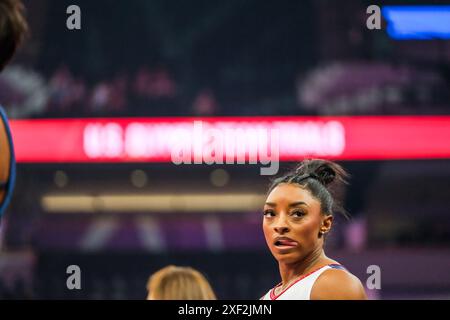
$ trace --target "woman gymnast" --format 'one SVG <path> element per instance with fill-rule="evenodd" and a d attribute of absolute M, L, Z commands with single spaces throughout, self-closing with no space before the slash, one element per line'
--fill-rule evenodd
<path fill-rule="evenodd" d="M 365 291 L 359 279 L 352 274 L 336 261 L 326 256 L 324 249 L 325 236 L 330 232 L 332 226 L 334 213 L 339 212 L 346 215 L 338 200 L 338 191 L 342 189 L 348 175 L 340 165 L 330 161 L 316 159 L 303 161 L 294 171 L 273 181 L 264 207 L 263 218 L 263 230 L 267 244 L 272 254 L 278 262 L 281 282 L 265 294 L 261 300 L 312 300 L 367 299 Z"/>

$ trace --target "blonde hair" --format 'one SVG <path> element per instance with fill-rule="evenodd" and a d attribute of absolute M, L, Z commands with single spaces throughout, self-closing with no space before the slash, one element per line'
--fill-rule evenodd
<path fill-rule="evenodd" d="M 147 285 L 147 289 L 149 293 L 147 299 L 150 300 L 216 300 L 216 297 L 208 281 L 200 272 L 189 267 L 182 267 L 170 265 L 153 274 L 149 279 Z"/>

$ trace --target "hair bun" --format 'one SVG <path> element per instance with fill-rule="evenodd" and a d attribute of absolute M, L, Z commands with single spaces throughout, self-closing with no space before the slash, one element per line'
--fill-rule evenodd
<path fill-rule="evenodd" d="M 336 177 L 336 172 L 326 163 L 324 163 L 315 170 L 314 174 L 320 182 L 326 186 L 334 181 Z"/>
<path fill-rule="evenodd" d="M 317 180 L 326 187 L 330 185 L 331 183 L 339 181 L 346 184 L 346 179 L 348 175 L 342 167 L 335 163 L 330 161 L 319 159 L 306 159 L 299 165 L 295 171 L 295 175 L 300 178 L 299 180 L 309 177 L 313 178 Z"/>

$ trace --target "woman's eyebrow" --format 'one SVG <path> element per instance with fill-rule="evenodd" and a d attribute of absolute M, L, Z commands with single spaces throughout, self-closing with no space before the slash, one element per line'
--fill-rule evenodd
<path fill-rule="evenodd" d="M 289 203 L 289 207 L 294 207 L 302 205 L 307 206 L 308 206 L 308 204 L 302 201 L 297 201 L 299 202 L 294 202 L 290 204 Z M 266 202 L 265 205 L 272 207 L 276 207 L 276 203 L 268 202 Z"/>
<path fill-rule="evenodd" d="M 302 205 L 308 206 L 308 204 L 302 201 L 298 201 L 300 202 L 294 202 L 290 204 L 289 203 L 289 207 L 294 207 Z"/>

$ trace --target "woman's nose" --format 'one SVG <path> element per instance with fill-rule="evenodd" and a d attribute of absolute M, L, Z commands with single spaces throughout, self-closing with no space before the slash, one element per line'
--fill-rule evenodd
<path fill-rule="evenodd" d="M 288 230 L 288 227 L 282 226 L 278 227 L 278 226 L 273 229 L 278 233 L 283 234 L 287 232 L 288 232 L 289 228 Z"/>
<path fill-rule="evenodd" d="M 289 228 L 286 219 L 281 216 L 277 221 L 274 227 L 274 230 L 278 233 L 282 234 L 288 232 L 289 230 Z"/>

